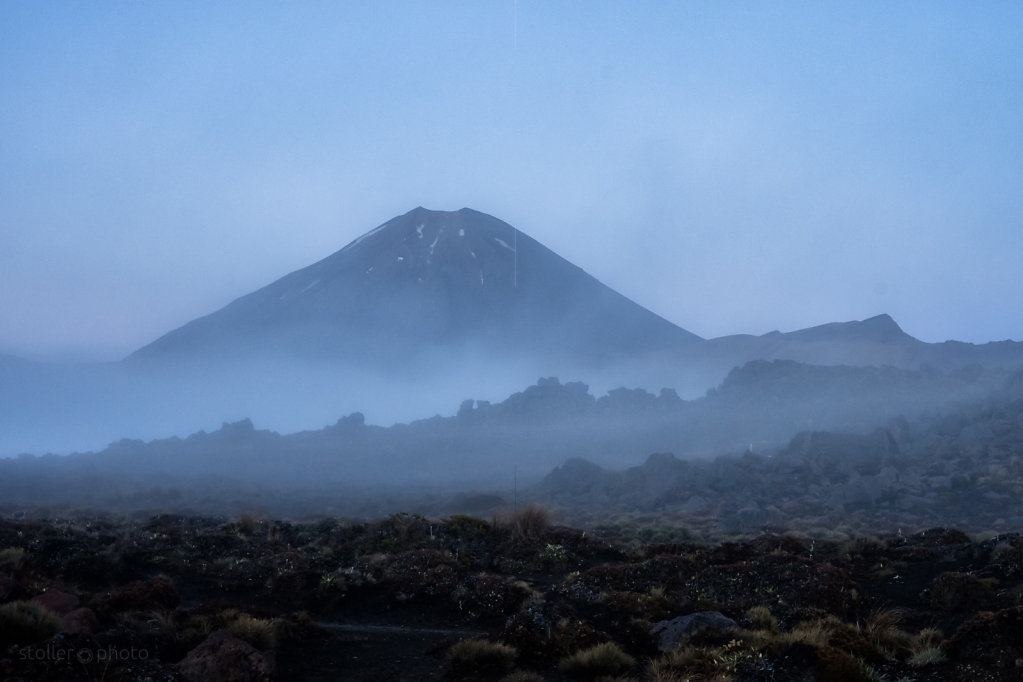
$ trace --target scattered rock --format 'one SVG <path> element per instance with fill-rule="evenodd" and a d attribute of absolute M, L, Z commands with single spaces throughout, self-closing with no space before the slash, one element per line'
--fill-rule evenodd
<path fill-rule="evenodd" d="M 658 637 L 658 649 L 663 652 L 671 651 L 676 648 L 698 630 L 707 629 L 715 629 L 722 630 L 739 628 L 738 623 L 716 611 L 706 611 L 659 622 L 650 630 L 650 635 Z"/>
<path fill-rule="evenodd" d="M 227 630 L 218 630 L 209 635 L 203 643 L 191 650 L 178 665 L 178 669 L 187 682 L 206 682 L 213 679 L 222 682 L 268 682 L 275 679 L 274 661 L 246 642 L 235 637 Z"/>

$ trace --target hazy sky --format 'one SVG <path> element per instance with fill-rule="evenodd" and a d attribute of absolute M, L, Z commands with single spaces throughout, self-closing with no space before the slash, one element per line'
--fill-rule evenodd
<path fill-rule="evenodd" d="M 702 337 L 786 330 L 889 312 L 908 332 L 926 341 L 1023 339 L 1023 3 L 1013 2 L 465 2 L 44 2 L 10 0 L 0 3 L 0 351 L 41 359 L 116 359 L 169 330 L 331 253 L 362 233 L 418 205 L 439 209 L 476 208 L 511 223 L 631 298 Z"/>

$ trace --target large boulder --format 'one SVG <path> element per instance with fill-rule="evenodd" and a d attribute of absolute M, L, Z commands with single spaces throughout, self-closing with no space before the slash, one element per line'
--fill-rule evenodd
<path fill-rule="evenodd" d="M 663 652 L 671 651 L 681 645 L 695 633 L 702 630 L 721 630 L 738 629 L 739 625 L 733 620 L 716 611 L 705 611 L 678 617 L 670 620 L 660 621 L 651 629 L 650 634 L 658 638 L 658 649 Z"/>

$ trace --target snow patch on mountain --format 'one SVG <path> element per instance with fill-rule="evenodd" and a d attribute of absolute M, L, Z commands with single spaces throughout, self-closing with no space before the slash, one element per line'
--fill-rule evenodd
<path fill-rule="evenodd" d="M 387 228 L 393 221 L 389 221 L 355 239 L 341 250 L 345 251 L 349 250 L 363 242 L 367 239 L 379 233 Z"/>

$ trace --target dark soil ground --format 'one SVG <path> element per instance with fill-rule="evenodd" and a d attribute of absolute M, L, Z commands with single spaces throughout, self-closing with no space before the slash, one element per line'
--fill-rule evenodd
<path fill-rule="evenodd" d="M 372 523 L 330 519 L 299 523 L 249 517 L 236 520 L 166 515 L 120 518 L 98 515 L 0 519 L 0 680 L 40 680 L 483 680 L 525 682 L 585 679 L 671 681 L 692 680 L 1023 680 L 1023 538 L 1012 532 L 979 539 L 945 528 L 834 540 L 778 530 L 740 537 L 649 544 L 553 525 L 544 509 L 530 508 L 495 523 L 461 515 L 438 520 L 400 513 Z"/>

